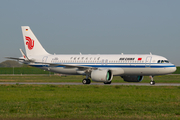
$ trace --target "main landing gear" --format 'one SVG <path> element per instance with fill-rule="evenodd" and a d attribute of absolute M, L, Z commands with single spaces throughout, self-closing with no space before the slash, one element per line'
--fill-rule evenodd
<path fill-rule="evenodd" d="M 151 85 L 155 85 L 155 81 L 153 80 L 153 76 L 150 76 L 151 79 L 150 84 Z"/>
<path fill-rule="evenodd" d="M 86 78 L 82 80 L 82 83 L 85 84 L 90 84 L 91 82 L 92 81 L 88 78 L 91 77 L 87 74 L 86 73 Z"/>
<path fill-rule="evenodd" d="M 82 80 L 82 83 L 85 84 L 90 84 L 91 82 L 90 78 L 89 80 L 90 76 L 90 75 L 87 74 L 85 79 Z M 104 82 L 104 84 L 111 84 L 111 81 L 107 81 L 109 82 Z"/>
<path fill-rule="evenodd" d="M 83 79 L 82 82 L 84 84 L 90 84 L 91 82 L 91 80 L 89 79 Z"/>

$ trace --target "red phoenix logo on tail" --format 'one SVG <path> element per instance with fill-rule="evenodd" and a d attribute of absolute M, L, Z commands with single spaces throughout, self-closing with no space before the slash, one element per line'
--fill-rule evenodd
<path fill-rule="evenodd" d="M 26 41 L 27 39 L 26 45 L 27 45 L 29 50 L 32 50 L 34 46 L 34 40 L 33 40 L 29 37 L 25 36 Z"/>

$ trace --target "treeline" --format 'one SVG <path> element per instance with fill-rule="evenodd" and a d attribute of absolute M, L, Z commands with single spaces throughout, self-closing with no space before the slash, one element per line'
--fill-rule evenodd
<path fill-rule="evenodd" d="M 37 68 L 29 66 L 24 64 L 20 64 L 19 62 L 11 60 L 7 60 L 1 63 L 0 64 L 0 74 L 52 74 L 52 72 L 42 70 L 42 69 Z"/>
<path fill-rule="evenodd" d="M 0 63 L 0 67 L 23 67 L 24 65 L 19 63 L 19 62 L 11 60 L 7 60 L 5 61 Z"/>
<path fill-rule="evenodd" d="M 38 68 L 32 67 L 1 67 L 0 70 L 0 74 L 54 74 L 52 72 L 46 71 L 43 70 Z"/>

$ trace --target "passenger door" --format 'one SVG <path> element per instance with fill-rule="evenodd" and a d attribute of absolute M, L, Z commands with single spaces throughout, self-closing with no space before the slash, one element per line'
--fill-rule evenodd
<path fill-rule="evenodd" d="M 151 56 L 147 56 L 146 58 L 145 67 L 150 67 L 151 63 L 152 56 L 151 58 Z"/>

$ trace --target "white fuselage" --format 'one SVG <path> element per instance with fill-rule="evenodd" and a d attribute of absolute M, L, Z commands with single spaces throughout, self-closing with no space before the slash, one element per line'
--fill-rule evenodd
<path fill-rule="evenodd" d="M 148 75 L 152 75 L 152 76 L 156 75 L 160 75 L 173 73 L 176 69 L 175 65 L 171 63 L 168 62 L 167 59 L 161 56 L 153 55 L 149 54 L 143 55 L 138 55 L 132 54 L 126 55 L 120 54 L 102 55 L 96 54 L 98 55 L 85 55 L 79 54 L 81 55 L 56 55 L 36 56 L 32 56 L 28 58 L 33 59 L 37 62 L 47 63 L 58 64 L 57 66 L 50 66 L 47 64 L 39 64 L 34 63 L 30 64 L 31 66 L 38 67 L 42 69 L 47 70 L 58 73 L 67 74 L 76 74 L 81 75 L 85 74 L 84 69 L 82 69 L 78 67 L 72 67 L 72 66 L 77 66 L 90 67 L 100 69 L 108 69 L 112 71 L 114 76 L 115 75 L 121 75 L 119 76 L 128 75 L 143 75 L 141 76 Z M 63 66 L 59 64 L 70 65 L 71 65 L 71 67 L 64 66 Z"/>
<path fill-rule="evenodd" d="M 84 84 L 90 84 L 91 82 L 90 77 L 93 81 L 100 82 L 104 82 L 104 84 L 111 84 L 114 75 L 119 76 L 120 76 L 127 82 L 138 82 L 142 81 L 143 77 L 144 76 L 149 75 L 151 79 L 150 85 L 154 85 L 155 83 L 153 80 L 153 76 L 157 75 L 161 75 L 168 74 L 175 72 L 176 68 L 174 64 L 170 63 L 167 59 L 161 56 L 149 54 L 139 55 L 141 54 L 131 54 L 127 55 L 123 54 L 108 54 L 86 55 L 82 54 L 76 55 L 52 55 L 47 52 L 43 47 L 32 31 L 29 26 L 21 26 L 26 54 L 20 49 L 20 51 L 23 57 L 17 58 L 12 57 L 8 57 L 8 59 L 13 59 L 18 60 L 31 66 L 37 67 L 39 68 L 57 73 L 65 74 L 86 75 L 86 78 L 81 82 Z"/>

